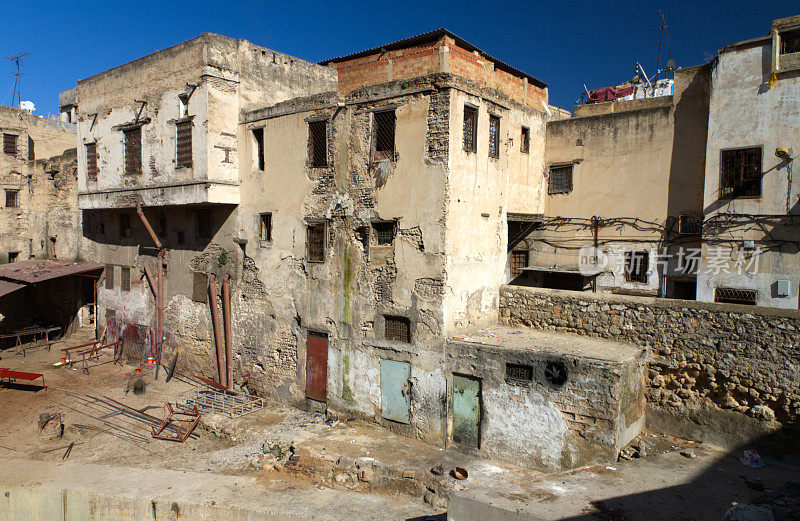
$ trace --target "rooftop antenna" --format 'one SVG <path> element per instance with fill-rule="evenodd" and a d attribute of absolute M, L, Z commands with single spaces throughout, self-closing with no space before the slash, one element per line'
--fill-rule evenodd
<path fill-rule="evenodd" d="M 17 99 L 17 107 L 21 109 L 21 78 L 24 74 L 20 72 L 20 64 L 23 58 L 29 55 L 31 53 L 22 53 L 7 58 L 16 65 L 16 72 L 12 74 L 14 74 L 14 90 L 12 94 L 11 102 L 13 107 L 15 95 Z"/>
<path fill-rule="evenodd" d="M 674 71 L 675 67 L 675 63 L 671 56 L 671 52 L 667 28 L 668 26 L 666 21 L 667 7 L 667 0 L 665 0 L 664 9 L 659 11 L 659 15 L 661 19 L 659 45 L 657 57 L 656 73 L 653 79 L 655 80 L 659 73 L 660 59 L 663 41 L 666 40 L 666 43 L 668 55 L 668 60 L 666 70 L 670 70 Z"/>

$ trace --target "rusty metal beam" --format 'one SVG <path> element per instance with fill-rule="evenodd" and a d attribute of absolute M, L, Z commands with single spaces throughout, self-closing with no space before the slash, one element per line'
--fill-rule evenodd
<path fill-rule="evenodd" d="M 227 386 L 225 379 L 226 374 L 224 369 L 225 357 L 222 333 L 220 329 L 219 309 L 218 308 L 216 290 L 216 279 L 215 274 L 211 273 L 208 277 L 209 285 L 209 292 L 212 321 L 212 325 L 214 333 L 217 359 L 218 377 L 219 383 L 223 386 Z"/>
<path fill-rule="evenodd" d="M 222 293 L 222 303 L 223 311 L 225 350 L 226 374 L 226 388 L 231 389 L 233 384 L 232 357 L 232 338 L 230 302 L 230 294 L 229 283 L 230 275 L 226 273 L 223 278 Z"/>

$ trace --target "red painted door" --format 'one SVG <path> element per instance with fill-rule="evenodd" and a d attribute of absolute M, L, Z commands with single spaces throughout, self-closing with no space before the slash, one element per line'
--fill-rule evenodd
<path fill-rule="evenodd" d="M 307 346 L 306 375 L 307 379 L 306 388 L 306 396 L 311 399 L 323 402 L 327 401 L 327 374 L 328 340 L 327 335 L 323 333 L 317 333 L 309 331 L 307 335 Z"/>

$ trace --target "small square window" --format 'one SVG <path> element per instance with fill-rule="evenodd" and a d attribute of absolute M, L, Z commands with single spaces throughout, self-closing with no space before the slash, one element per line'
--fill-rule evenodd
<path fill-rule="evenodd" d="M 463 135 L 463 149 L 468 152 L 476 152 L 476 144 L 477 142 L 476 137 L 477 133 L 478 111 L 476 107 L 466 106 L 464 108 Z"/>
<path fill-rule="evenodd" d="M 500 119 L 498 116 L 490 115 L 489 120 L 489 135 L 488 156 L 494 158 L 499 158 L 500 138 Z"/>
<path fill-rule="evenodd" d="M 5 208 L 17 208 L 19 205 L 19 190 L 5 190 Z"/>
<path fill-rule="evenodd" d="M 407 343 L 410 343 L 410 321 L 407 317 L 385 316 L 385 339 L 399 341 Z"/>
<path fill-rule="evenodd" d="M 121 266 L 121 290 L 126 292 L 130 291 L 130 286 L 131 282 L 130 278 L 131 274 L 131 268 L 126 266 Z"/>
<path fill-rule="evenodd" d="M 14 251 L 12 252 L 8 252 L 8 263 L 12 263 L 17 261 L 19 256 L 20 251 Z"/>
<path fill-rule="evenodd" d="M 573 184 L 572 180 L 573 176 L 573 165 L 568 165 L 566 166 L 551 167 L 548 182 L 548 194 L 559 194 L 572 192 Z"/>
<path fill-rule="evenodd" d="M 272 213 L 259 213 L 259 239 L 263 241 L 272 241 Z"/>
<path fill-rule="evenodd" d="M 328 166 L 327 153 L 327 121 L 313 121 L 309 123 L 310 159 L 312 167 L 319 168 Z"/>
<path fill-rule="evenodd" d="M 319 222 L 315 223 L 309 223 L 307 226 L 307 260 L 310 262 L 324 262 L 325 258 L 325 242 L 326 224 L 323 222 Z"/>
<path fill-rule="evenodd" d="M 392 245 L 395 234 L 395 222 L 373 222 L 372 227 L 373 235 L 375 244 L 380 245 Z"/>
<path fill-rule="evenodd" d="M 720 162 L 720 196 L 725 198 L 746 197 L 761 197 L 762 155 L 761 147 L 746 148 L 721 151 Z"/>
<path fill-rule="evenodd" d="M 506 363 L 506 380 L 511 382 L 520 383 L 528 383 L 532 382 L 533 376 L 533 369 L 531 365 L 516 364 L 512 363 Z"/>
<path fill-rule="evenodd" d="M 529 153 L 530 147 L 530 128 L 522 126 L 521 131 L 521 152 L 527 154 Z"/>
<path fill-rule="evenodd" d="M 648 278 L 649 260 L 649 252 L 645 251 L 629 251 L 625 253 L 625 277 L 628 282 L 635 282 L 646 283 Z"/>
<path fill-rule="evenodd" d="M 528 250 L 512 250 L 511 267 L 511 276 L 515 278 L 523 274 L 524 268 L 528 268 L 528 262 L 529 254 Z"/>
<path fill-rule="evenodd" d="M 16 156 L 17 152 L 17 148 L 18 136 L 14 134 L 3 133 L 3 152 L 8 155 Z"/>
<path fill-rule="evenodd" d="M 780 42 L 780 54 L 790 54 L 800 52 L 800 30 L 794 30 L 781 33 L 779 34 Z"/>
<path fill-rule="evenodd" d="M 131 237 L 131 223 L 129 214 L 119 214 L 119 234 L 121 238 Z"/>
<path fill-rule="evenodd" d="M 206 239 L 211 238 L 211 210 L 205 209 L 201 209 L 196 211 L 197 230 L 197 237 L 202 239 Z"/>
<path fill-rule="evenodd" d="M 377 161 L 394 158 L 395 144 L 395 129 L 396 123 L 394 110 L 374 112 L 374 130 L 375 134 L 374 141 L 374 154 L 373 159 Z"/>

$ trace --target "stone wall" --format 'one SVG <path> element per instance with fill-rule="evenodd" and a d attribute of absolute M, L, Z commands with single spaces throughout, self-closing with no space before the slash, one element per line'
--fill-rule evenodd
<path fill-rule="evenodd" d="M 738 305 L 586 293 L 569 291 L 503 286 L 500 293 L 500 320 L 507 324 L 621 340 L 647 346 L 651 350 L 647 380 L 648 420 L 652 427 L 672 429 L 673 433 L 686 435 L 728 446 L 744 442 L 761 434 L 796 424 L 800 411 L 800 395 L 796 384 L 800 379 L 800 352 L 797 348 L 800 328 L 800 312 Z"/>

